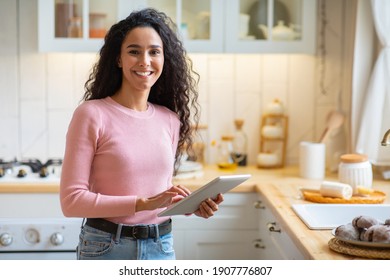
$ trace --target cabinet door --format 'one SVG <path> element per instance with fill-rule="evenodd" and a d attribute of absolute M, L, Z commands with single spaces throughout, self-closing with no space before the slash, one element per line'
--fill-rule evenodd
<path fill-rule="evenodd" d="M 97 52 L 102 45 L 105 34 L 111 25 L 117 21 L 118 1 L 90 0 L 39 0 L 38 5 L 38 21 L 39 51 L 46 52 L 50 51 L 63 52 Z"/>
<path fill-rule="evenodd" d="M 256 230 L 232 230 L 224 231 L 216 230 L 198 231 L 194 230 L 185 232 L 185 244 L 186 246 L 184 259 L 190 260 L 188 259 L 205 260 L 240 260 L 259 259 L 258 255 L 259 251 L 253 246 L 252 240 L 254 240 L 258 234 Z"/>
<path fill-rule="evenodd" d="M 259 211 L 260 218 L 259 229 L 259 236 L 262 241 L 258 243 L 262 245 L 261 250 L 262 248 L 261 257 L 263 259 L 272 259 L 276 260 L 281 259 L 291 260 L 298 259 L 304 259 L 303 255 L 298 249 L 293 242 L 289 236 L 263 201 L 260 195 L 259 197 L 259 201 L 256 207 Z"/>
<path fill-rule="evenodd" d="M 315 53 L 315 37 L 316 1 L 310 0 L 234 0 L 226 2 L 226 20 L 225 24 L 226 52 L 270 53 Z"/>
<path fill-rule="evenodd" d="M 257 198 L 256 193 L 228 193 L 224 195 L 224 201 L 220 206 L 218 211 L 214 216 L 209 219 L 205 219 L 195 216 L 182 216 L 178 215 L 173 217 L 173 227 L 174 243 L 177 259 L 258 259 L 260 251 L 255 246 L 254 240 L 258 238 L 258 214 L 253 205 Z"/>
<path fill-rule="evenodd" d="M 274 217 L 264 204 L 260 199 L 256 207 L 258 209 L 259 217 L 259 227 L 258 236 L 256 240 L 256 246 L 259 252 L 259 258 L 267 260 L 279 260 L 284 259 L 283 255 L 280 252 L 279 248 L 275 244 L 270 232 L 267 226 L 267 224 L 274 221 Z"/>

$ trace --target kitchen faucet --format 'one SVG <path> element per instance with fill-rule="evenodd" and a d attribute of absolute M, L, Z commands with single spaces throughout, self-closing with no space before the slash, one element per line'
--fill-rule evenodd
<path fill-rule="evenodd" d="M 390 145 L 390 128 L 384 135 L 382 140 L 381 145 L 384 146 Z"/>

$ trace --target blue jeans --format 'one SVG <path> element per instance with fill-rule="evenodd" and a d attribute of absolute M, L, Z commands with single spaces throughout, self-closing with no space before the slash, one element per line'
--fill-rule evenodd
<path fill-rule="evenodd" d="M 173 247 L 173 237 L 171 233 L 166 234 L 156 238 L 142 239 L 135 239 L 131 237 L 119 237 L 117 238 L 115 234 L 108 233 L 94 228 L 87 225 L 84 225 L 81 230 L 78 247 L 77 248 L 77 259 L 82 260 L 165 260 L 175 260 L 175 253 Z"/>

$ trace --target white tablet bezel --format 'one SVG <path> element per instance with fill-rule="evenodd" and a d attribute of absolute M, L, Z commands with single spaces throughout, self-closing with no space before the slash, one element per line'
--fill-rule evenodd
<path fill-rule="evenodd" d="M 223 194 L 234 188 L 250 178 L 252 176 L 249 174 L 242 174 L 240 175 L 226 175 L 217 177 L 205 185 L 193 192 L 188 196 L 184 198 L 178 202 L 170 206 L 158 214 L 159 217 L 165 216 L 182 215 L 189 214 L 194 212 L 198 209 L 201 202 L 208 198 L 215 198 L 219 193 Z"/>

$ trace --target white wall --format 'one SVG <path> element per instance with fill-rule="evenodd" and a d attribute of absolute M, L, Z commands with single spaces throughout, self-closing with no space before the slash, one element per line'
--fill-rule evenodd
<path fill-rule="evenodd" d="M 200 100 L 202 107 L 202 122 L 207 123 L 209 127 L 204 139 L 208 145 L 208 162 L 214 162 L 213 149 L 209 146 L 210 142 L 224 134 L 233 132 L 233 118 L 245 118 L 244 128 L 249 138 L 249 162 L 254 165 L 259 146 L 259 129 L 261 115 L 265 106 L 275 98 L 281 99 L 286 106 L 289 119 L 289 135 L 287 155 L 287 161 L 291 163 L 297 162 L 297 151 L 299 140 L 317 140 L 324 128 L 326 115 L 330 109 L 337 107 L 342 82 L 340 77 L 343 61 L 343 39 L 342 35 L 344 12 L 342 0 L 326 0 L 329 20 L 327 32 L 327 70 L 324 79 L 327 89 L 327 95 L 320 94 L 319 85 L 319 57 L 304 55 L 226 54 L 190 54 L 201 77 L 200 88 Z M 82 96 L 84 83 L 96 54 L 58 53 L 37 53 L 37 0 L 0 0 L 0 25 L 2 29 L 0 36 L 0 158 L 7 159 L 27 157 L 36 157 L 44 160 L 50 157 L 63 157 L 66 130 L 72 113 Z"/>

